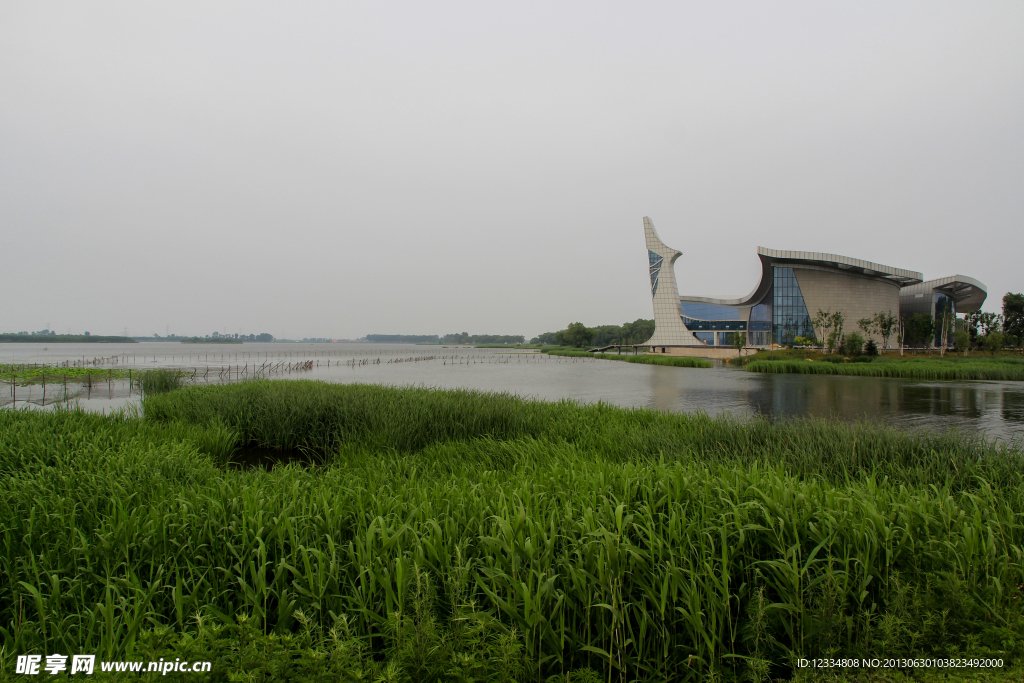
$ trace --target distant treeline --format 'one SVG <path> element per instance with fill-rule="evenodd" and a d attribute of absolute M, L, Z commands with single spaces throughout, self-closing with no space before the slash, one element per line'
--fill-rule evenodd
<path fill-rule="evenodd" d="M 436 335 L 380 335 L 374 334 L 366 335 L 365 340 L 376 343 L 433 343 L 456 344 L 523 344 L 526 338 L 522 335 L 472 335 L 464 333 L 453 333 L 442 336 Z"/>
<path fill-rule="evenodd" d="M 376 343 L 427 343 L 439 341 L 439 335 L 386 335 L 370 334 L 365 337 L 366 341 Z"/>
<path fill-rule="evenodd" d="M 134 338 L 122 336 L 104 336 L 84 334 L 80 335 L 62 335 L 52 334 L 44 335 L 30 334 L 2 333 L 0 337 L 0 343 L 8 343 L 12 342 L 23 343 L 135 343 Z"/>
<path fill-rule="evenodd" d="M 180 343 L 195 344 L 243 344 L 242 340 L 233 338 L 225 337 L 211 338 L 213 337 L 193 337 L 189 338 L 182 338 Z"/>
<path fill-rule="evenodd" d="M 621 325 L 604 325 L 591 328 L 577 322 L 571 324 L 565 329 L 554 332 L 546 332 L 532 339 L 531 343 L 547 344 L 574 347 L 601 347 L 613 344 L 627 345 L 642 344 L 646 342 L 653 336 L 655 328 L 654 320 L 638 319 L 634 322 Z"/>
<path fill-rule="evenodd" d="M 271 342 L 276 340 L 270 333 L 250 334 L 221 334 L 215 331 L 211 335 L 207 335 L 202 337 L 196 336 L 189 337 L 170 334 L 165 336 L 155 335 L 147 337 L 137 336 L 133 338 L 137 341 L 156 342 L 164 342 L 175 341 L 193 343 L 233 343 L 234 341 L 243 342 Z"/>
<path fill-rule="evenodd" d="M 456 344 L 521 344 L 525 342 L 525 336 L 521 335 L 470 335 L 465 332 L 448 334 L 441 338 L 441 343 Z"/>

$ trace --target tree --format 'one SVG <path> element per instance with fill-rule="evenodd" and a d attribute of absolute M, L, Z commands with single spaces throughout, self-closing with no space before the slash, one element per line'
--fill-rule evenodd
<path fill-rule="evenodd" d="M 737 349 L 738 353 L 738 357 L 742 356 L 742 351 L 746 344 L 746 334 L 741 332 L 737 332 L 733 334 L 732 343 L 733 341 L 733 347 Z"/>
<path fill-rule="evenodd" d="M 976 312 L 966 313 L 963 319 L 964 328 L 968 333 L 971 345 L 975 344 L 979 334 L 978 328 L 980 316 L 982 315 L 981 311 L 974 311 Z"/>
<path fill-rule="evenodd" d="M 1003 330 L 1005 334 L 1010 335 L 1018 339 L 1024 338 L 1024 294 L 1016 293 L 1006 293 L 1002 299 L 1003 307 Z"/>
<path fill-rule="evenodd" d="M 944 356 L 946 350 L 948 346 L 951 325 L 954 325 L 954 315 L 952 311 L 949 299 L 945 299 L 945 303 L 939 316 L 936 320 L 937 329 L 936 331 L 939 338 L 940 356 Z"/>
<path fill-rule="evenodd" d="M 864 337 L 860 334 L 856 332 L 853 332 L 845 336 L 843 343 L 843 350 L 846 355 L 851 356 L 860 355 L 862 352 L 864 344 Z"/>
<path fill-rule="evenodd" d="M 876 331 L 876 324 L 874 318 L 862 318 L 857 321 L 859 329 L 863 332 L 864 337 L 866 338 Z"/>
<path fill-rule="evenodd" d="M 583 345 L 605 346 L 617 343 L 623 345 L 638 345 L 648 341 L 653 336 L 655 329 L 655 322 L 651 319 L 638 319 L 631 323 L 625 323 L 621 326 L 613 325 L 604 325 L 593 328 L 586 328 L 591 330 L 591 339 Z M 563 345 L 575 345 L 568 343 L 566 335 L 569 330 L 562 330 L 555 332 L 545 332 L 532 339 L 530 343 L 536 343 L 550 345 L 558 344 Z M 501 342 L 495 343 L 506 343 L 503 337 Z"/>
<path fill-rule="evenodd" d="M 832 331 L 829 336 L 828 341 L 828 346 L 830 350 L 843 347 L 843 331 L 845 320 L 842 311 L 837 311 L 829 316 L 829 321 Z"/>
<path fill-rule="evenodd" d="M 828 352 L 831 353 L 840 346 L 839 338 L 839 334 L 836 330 L 832 330 L 829 334 L 825 342 L 825 346 Z"/>
<path fill-rule="evenodd" d="M 594 337 L 594 330 L 585 326 L 579 322 L 574 322 L 569 325 L 566 330 L 556 334 L 561 335 L 560 343 L 565 346 L 582 347 L 589 345 L 592 341 Z"/>
<path fill-rule="evenodd" d="M 954 347 L 957 352 L 962 352 L 966 356 L 970 347 L 971 340 L 969 332 L 962 326 L 958 326 L 954 334 Z"/>
<path fill-rule="evenodd" d="M 824 343 L 827 338 L 827 331 L 830 325 L 831 317 L 830 310 L 822 311 L 820 308 L 811 320 L 811 325 L 815 332 L 816 339 Z"/>
<path fill-rule="evenodd" d="M 874 322 L 877 330 L 883 341 L 883 349 L 887 348 L 888 344 L 888 340 L 893 334 L 898 322 L 898 317 L 893 315 L 891 310 L 887 312 L 877 312 L 874 317 Z"/>
<path fill-rule="evenodd" d="M 985 348 L 995 355 L 996 351 L 1001 350 L 1003 346 L 1003 333 L 997 330 L 994 330 L 985 335 L 983 344 Z"/>
<path fill-rule="evenodd" d="M 929 340 L 933 333 L 935 328 L 935 323 L 932 317 L 926 313 L 919 313 L 909 317 L 906 321 L 905 341 L 912 345 L 926 344 Z"/>
<path fill-rule="evenodd" d="M 597 347 L 602 347 L 614 344 L 622 344 L 622 328 L 617 325 L 602 325 L 593 328 L 594 334 L 592 341 L 593 345 Z"/>
<path fill-rule="evenodd" d="M 1003 315 L 989 312 L 983 312 L 978 317 L 978 326 L 986 336 L 995 331 L 1002 331 Z"/>

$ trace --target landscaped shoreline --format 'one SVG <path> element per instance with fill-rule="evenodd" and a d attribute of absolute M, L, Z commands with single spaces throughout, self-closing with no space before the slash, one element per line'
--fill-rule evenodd
<path fill-rule="evenodd" d="M 945 356 L 891 355 L 872 357 L 864 355 L 846 358 L 840 355 L 823 355 L 819 353 L 783 352 L 761 352 L 744 359 L 744 368 L 751 372 L 817 374 L 944 380 L 1024 380 L 1024 357 L 1008 355 L 987 357 L 980 354 L 969 357 L 956 356 L 951 354 Z"/>
<path fill-rule="evenodd" d="M 695 368 L 710 368 L 714 365 L 711 361 L 703 358 L 689 357 L 667 356 L 652 354 L 633 354 L 628 352 L 623 354 L 593 353 L 579 349 L 556 348 L 542 350 L 542 352 L 553 356 L 586 357 L 608 360 L 615 360 L 643 364 Z"/>
<path fill-rule="evenodd" d="M 737 421 L 570 403 L 540 403 L 506 395 L 295 381 L 264 381 L 176 390 L 144 399 L 145 416 L 0 410 L 1 532 L 0 624 L 6 660 L 24 651 L 105 652 L 112 658 L 153 655 L 214 660 L 223 671 L 270 677 L 274 666 L 300 667 L 340 681 L 359 673 L 374 679 L 386 661 L 409 674 L 460 668 L 462 679 L 510 673 L 532 682 L 589 666 L 598 676 L 652 681 L 789 677 L 794 657 L 883 655 L 1001 657 L 1009 668 L 1024 654 L 1021 450 L 963 434 L 900 433 L 874 425 L 813 421 Z M 239 448 L 296 454 L 317 465 L 251 470 L 227 465 Z"/>

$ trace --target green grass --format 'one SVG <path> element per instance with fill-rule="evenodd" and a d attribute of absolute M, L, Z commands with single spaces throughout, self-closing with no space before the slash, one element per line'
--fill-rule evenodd
<path fill-rule="evenodd" d="M 762 360 L 755 357 L 744 365 L 751 372 L 820 374 L 940 380 L 1024 380 L 1024 362 L 1018 359 L 989 359 L 921 357 L 913 358 L 877 358 L 870 362 L 826 362 L 822 359 L 816 360 Z"/>
<path fill-rule="evenodd" d="M 109 379 L 121 380 L 129 378 L 129 370 L 123 369 L 92 367 L 61 367 L 45 365 L 6 364 L 0 366 L 0 381 L 14 381 L 19 384 L 41 383 L 45 377 L 48 383 L 61 383 L 65 379 L 79 381 L 91 376 L 94 382 L 98 382 Z M 138 377 L 139 372 L 133 374 Z"/>
<path fill-rule="evenodd" d="M 814 421 L 736 421 L 591 405 L 532 402 L 501 394 L 300 382 L 259 382 L 187 388 L 145 398 L 145 416 L 0 410 L 0 636 L 4 671 L 18 652 L 89 652 L 111 660 L 129 654 L 214 660 L 217 675 L 259 680 L 544 680 L 577 670 L 576 680 L 761 680 L 790 676 L 793 656 L 1001 655 L 1011 667 L 1024 655 L 1022 481 L 1019 448 L 954 434 L 902 433 L 878 426 Z M 241 471 L 222 465 L 237 446 L 305 450 L 324 465 Z"/>
<path fill-rule="evenodd" d="M 634 363 L 680 367 L 713 368 L 713 363 L 707 359 L 691 357 L 681 357 L 646 354 L 633 355 L 629 353 L 618 354 L 602 353 L 592 353 L 578 349 L 561 348 L 542 351 L 553 356 L 588 357 L 606 360 L 614 360 Z"/>

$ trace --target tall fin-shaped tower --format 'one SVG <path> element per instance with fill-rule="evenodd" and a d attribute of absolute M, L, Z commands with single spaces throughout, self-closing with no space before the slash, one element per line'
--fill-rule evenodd
<path fill-rule="evenodd" d="M 678 251 L 670 248 L 661 241 L 650 218 L 643 217 L 644 229 L 650 264 L 650 277 L 654 312 L 655 330 L 654 334 L 646 344 L 653 346 L 705 346 L 684 326 L 680 313 L 680 299 L 674 273 L 674 263 L 682 254 Z"/>

